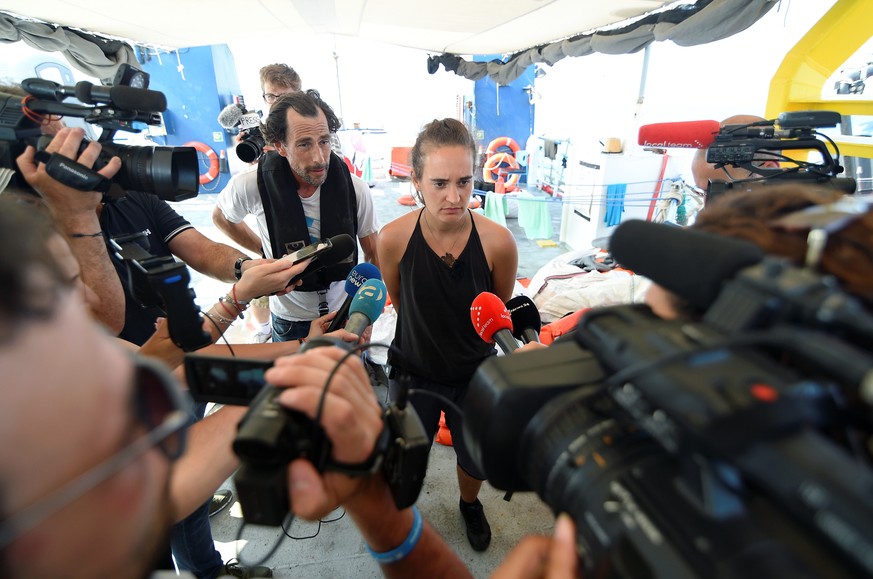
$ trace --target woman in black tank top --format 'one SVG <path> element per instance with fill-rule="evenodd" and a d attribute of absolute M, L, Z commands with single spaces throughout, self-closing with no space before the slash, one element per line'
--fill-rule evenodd
<path fill-rule="evenodd" d="M 483 341 L 474 330 L 470 317 L 470 305 L 481 292 L 493 292 L 505 302 L 511 297 L 517 271 L 517 248 L 511 233 L 504 227 L 468 209 L 472 191 L 475 144 L 465 126 L 452 118 L 430 122 L 419 136 L 411 153 L 413 183 L 423 209 L 411 212 L 386 225 L 380 233 L 378 250 L 383 277 L 398 316 L 394 344 L 401 354 L 388 355 L 395 377 L 399 372 L 410 377 L 412 389 L 438 392 L 462 408 L 468 383 L 479 364 L 493 353 L 493 346 Z M 410 399 L 431 438 L 436 432 L 441 411 L 445 411 L 458 461 L 458 477 L 461 497 L 460 506 L 467 528 L 467 536 L 475 550 L 484 550 L 490 542 L 490 529 L 477 496 L 484 477 L 466 450 L 461 426 L 463 418 L 449 406 L 431 396 L 413 394 Z M 392 379 L 392 394 L 398 385 Z"/>

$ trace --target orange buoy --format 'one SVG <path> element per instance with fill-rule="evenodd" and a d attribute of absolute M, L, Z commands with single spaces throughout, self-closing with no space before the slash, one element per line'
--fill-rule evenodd
<path fill-rule="evenodd" d="M 194 141 L 189 141 L 182 146 L 187 147 L 193 147 L 199 152 L 205 154 L 209 162 L 209 166 L 206 172 L 199 175 L 199 184 L 205 184 L 210 182 L 217 178 L 219 174 L 220 165 L 218 156 L 215 152 L 209 145 L 202 142 Z"/>

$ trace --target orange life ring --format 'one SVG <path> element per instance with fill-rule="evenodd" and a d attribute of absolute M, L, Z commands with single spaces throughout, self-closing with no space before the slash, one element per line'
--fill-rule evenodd
<path fill-rule="evenodd" d="M 193 147 L 199 152 L 205 154 L 209 161 L 209 168 L 205 173 L 201 173 L 199 177 L 199 184 L 205 184 L 211 182 L 219 176 L 219 158 L 213 149 L 208 145 L 202 142 L 195 141 L 191 141 L 184 144 L 185 147 Z"/>
<path fill-rule="evenodd" d="M 506 168 L 517 170 L 520 166 L 515 157 L 508 153 L 496 153 L 487 159 L 483 167 L 483 177 L 486 182 L 496 183 L 500 177 L 499 173 L 499 169 Z M 508 188 L 515 186 L 519 179 L 519 173 L 510 173 L 505 180 L 505 186 Z"/>
<path fill-rule="evenodd" d="M 402 205 L 409 206 L 414 206 L 418 204 L 412 194 L 406 194 L 398 198 L 398 202 Z"/>
<path fill-rule="evenodd" d="M 510 152 L 514 156 L 520 149 L 519 144 L 509 137 L 499 137 L 494 139 L 490 142 L 486 151 L 486 157 L 499 153 L 505 153 Z"/>

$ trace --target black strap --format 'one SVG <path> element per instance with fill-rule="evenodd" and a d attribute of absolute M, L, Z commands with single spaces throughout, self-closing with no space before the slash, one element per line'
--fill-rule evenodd
<path fill-rule="evenodd" d="M 108 193 L 111 182 L 100 174 L 79 163 L 57 153 L 48 153 L 44 151 L 37 151 L 35 157 L 38 162 L 45 164 L 48 175 L 65 185 L 83 191 L 96 191 L 104 193 Z"/>

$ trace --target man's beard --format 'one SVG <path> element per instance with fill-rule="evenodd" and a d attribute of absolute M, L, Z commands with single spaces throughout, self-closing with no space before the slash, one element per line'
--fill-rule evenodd
<path fill-rule="evenodd" d="M 326 163 L 322 165 L 315 165 L 307 167 L 297 166 L 292 166 L 292 170 L 299 179 L 312 186 L 318 187 L 324 183 L 327 176 L 327 172 L 329 168 L 329 164 Z M 320 177 L 316 177 L 311 174 L 311 171 L 318 170 L 323 168 L 324 172 Z"/>

